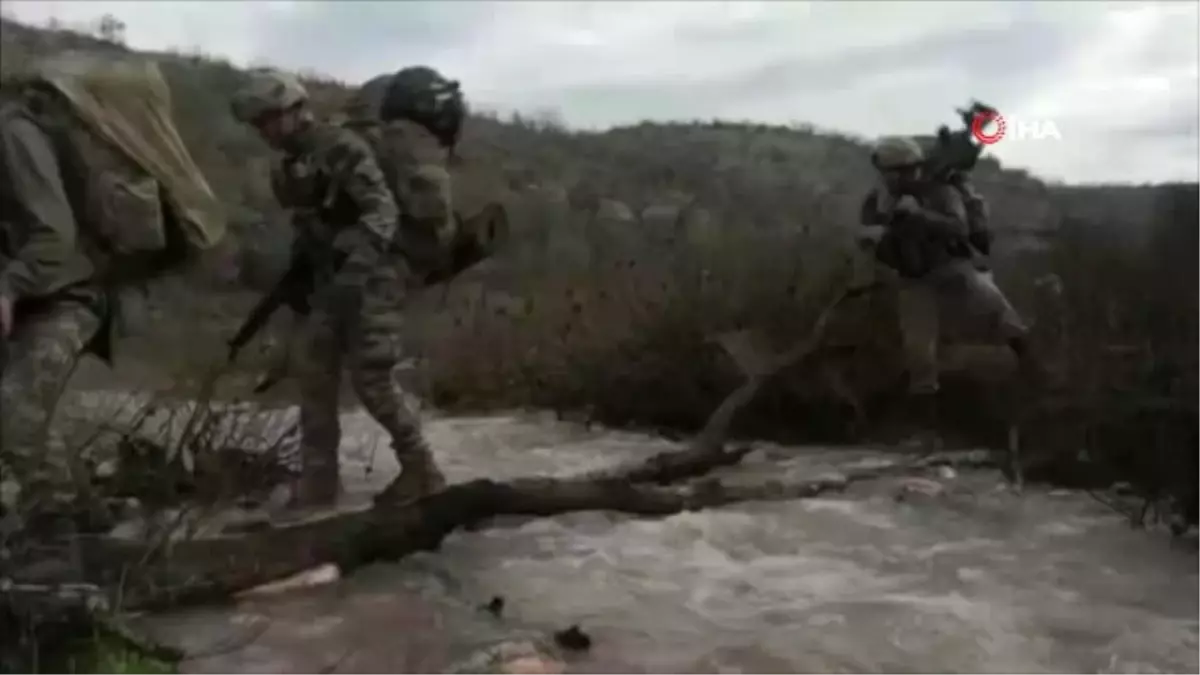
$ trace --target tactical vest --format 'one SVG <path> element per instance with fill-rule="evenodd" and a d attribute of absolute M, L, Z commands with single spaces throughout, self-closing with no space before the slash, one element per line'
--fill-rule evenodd
<path fill-rule="evenodd" d="M 347 251 L 336 251 L 334 247 L 338 232 L 356 226 L 360 215 L 358 207 L 334 184 L 330 169 L 322 165 L 311 155 L 285 157 L 272 174 L 273 189 L 282 206 L 292 211 L 295 241 L 294 248 L 302 252 L 320 275 L 327 275 L 341 263 Z"/>
<path fill-rule="evenodd" d="M 884 235 L 875 248 L 875 256 L 878 261 L 895 270 L 903 277 L 914 279 L 923 277 L 934 269 L 954 259 L 976 257 L 969 246 L 970 224 L 964 237 L 950 237 L 925 231 L 921 228 L 911 229 L 903 226 L 897 227 L 889 226 Z M 954 197 L 964 199 L 961 188 L 939 181 L 923 194 L 914 196 L 923 207 L 941 211 L 938 201 Z M 872 193 L 864 207 L 864 212 L 883 214 L 891 213 L 898 198 L 882 189 Z"/>

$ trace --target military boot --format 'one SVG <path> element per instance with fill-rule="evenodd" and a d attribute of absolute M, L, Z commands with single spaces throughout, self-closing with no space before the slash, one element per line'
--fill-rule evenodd
<path fill-rule="evenodd" d="M 402 472 L 382 491 L 375 498 L 375 502 L 396 505 L 406 504 L 442 490 L 446 484 L 445 477 L 437 465 L 432 452 L 425 440 L 415 433 L 411 438 L 392 444 Z"/>

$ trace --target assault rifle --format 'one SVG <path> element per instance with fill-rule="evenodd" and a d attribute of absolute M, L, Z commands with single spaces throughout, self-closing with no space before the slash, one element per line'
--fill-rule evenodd
<path fill-rule="evenodd" d="M 424 280 L 425 285 L 447 282 L 491 256 L 508 238 L 510 228 L 506 209 L 500 203 L 491 203 L 477 214 L 465 220 L 455 212 L 457 226 L 454 239 L 450 243 L 445 264 L 428 272 Z M 286 305 L 298 314 L 306 315 L 311 311 L 308 299 L 314 287 L 314 267 L 312 259 L 306 256 L 297 256 L 288 270 L 270 292 L 255 306 L 229 342 L 228 358 L 230 362 L 235 360 L 240 350 L 263 328 L 274 312 Z"/>
<path fill-rule="evenodd" d="M 285 304 L 298 314 L 307 315 L 310 311 L 308 299 L 314 285 L 314 268 L 310 257 L 297 255 L 288 269 L 272 289 L 255 306 L 229 342 L 228 361 L 232 363 L 240 351 L 264 326 L 274 313 Z"/>

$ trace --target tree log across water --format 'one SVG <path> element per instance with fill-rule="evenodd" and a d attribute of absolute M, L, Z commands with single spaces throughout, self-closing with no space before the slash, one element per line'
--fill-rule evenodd
<path fill-rule="evenodd" d="M 717 468 L 738 463 L 751 449 L 745 446 L 726 451 L 726 437 L 734 418 L 753 398 L 771 376 L 803 359 L 818 347 L 831 312 L 850 294 L 843 293 L 823 311 L 807 338 L 783 354 L 771 357 L 722 403 L 686 450 L 661 453 L 634 465 L 565 479 L 525 478 L 502 482 L 483 479 L 453 485 L 441 492 L 405 505 L 377 503 L 371 508 L 250 533 L 168 541 L 158 546 L 101 536 L 79 537 L 63 544 L 81 564 L 70 566 L 82 570 L 83 580 L 106 590 L 114 609 L 147 609 L 188 602 L 222 601 L 241 591 L 327 563 L 337 564 L 344 574 L 372 562 L 398 559 L 416 551 L 433 549 L 452 531 L 504 515 L 549 516 L 583 510 L 607 510 L 644 516 L 661 516 L 748 500 L 803 498 L 842 489 L 850 482 L 924 469 L 948 461 L 980 464 L 988 461 L 975 455 L 949 460 L 944 457 L 859 471 L 845 476 L 786 484 L 727 486 L 713 480 L 685 482 Z M 19 583 L 48 583 L 34 566 L 11 575 Z"/>

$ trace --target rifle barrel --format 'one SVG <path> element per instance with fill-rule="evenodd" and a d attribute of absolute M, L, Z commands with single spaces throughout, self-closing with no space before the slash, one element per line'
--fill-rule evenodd
<path fill-rule="evenodd" d="M 298 263 L 290 267 L 280 280 L 255 306 L 229 342 L 230 347 L 234 354 L 254 337 L 277 310 L 284 304 L 289 304 L 293 294 L 303 291 L 311 272 L 306 264 Z"/>

